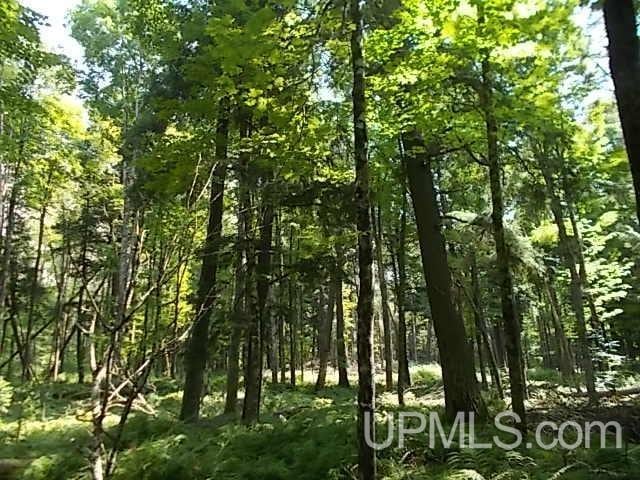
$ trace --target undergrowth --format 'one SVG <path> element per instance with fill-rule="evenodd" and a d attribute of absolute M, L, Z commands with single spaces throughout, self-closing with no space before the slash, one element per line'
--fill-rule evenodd
<path fill-rule="evenodd" d="M 311 384 L 304 384 L 294 389 L 283 385 L 265 385 L 262 422 L 252 427 L 244 426 L 233 417 L 222 415 L 223 397 L 217 392 L 206 397 L 203 409 L 206 418 L 199 425 L 184 425 L 177 420 L 180 396 L 178 385 L 167 380 L 153 383 L 146 397 L 156 409 L 158 415 L 133 414 L 124 432 L 114 480 L 346 480 L 357 478 L 355 467 L 357 456 L 355 432 L 356 414 L 355 390 L 330 386 L 317 393 Z M 392 447 L 378 453 L 380 478 L 387 480 L 413 479 L 446 480 L 496 480 L 519 479 L 542 480 L 637 480 L 640 463 L 640 447 L 631 445 L 624 449 L 580 450 L 569 452 L 556 449 L 546 451 L 539 447 L 517 451 L 465 449 L 454 443 L 445 449 L 440 443 L 429 447 L 425 434 L 408 437 L 404 448 Z M 87 459 L 89 439 L 87 412 L 89 387 L 66 383 L 48 384 L 17 388 L 3 381 L 0 405 L 3 415 L 0 421 L 0 458 L 31 459 L 22 478 L 33 480 L 83 480 L 89 478 Z M 440 378 L 429 367 L 413 371 L 414 384 L 429 390 L 440 387 Z M 491 438 L 497 433 L 491 424 L 477 426 L 476 434 L 480 442 Z M 379 409 L 392 413 L 398 410 L 391 395 L 385 394 L 379 401 Z M 425 409 L 424 404 L 410 400 L 407 409 Z M 386 436 L 386 425 L 380 415 L 379 435 Z M 107 424 L 113 426 L 116 421 L 113 417 Z M 220 380 L 212 379 L 212 386 Z"/>

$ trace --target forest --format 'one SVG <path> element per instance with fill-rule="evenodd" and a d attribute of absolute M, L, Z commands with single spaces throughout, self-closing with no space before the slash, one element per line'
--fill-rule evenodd
<path fill-rule="evenodd" d="M 65 480 L 638 480 L 640 467 L 640 49 L 637 0 L 70 0 L 0 0 L 0 479 Z M 52 48 L 42 38 L 50 22 L 37 6 L 64 9 L 66 32 L 83 49 L 80 61 Z M 425 431 L 425 418 L 447 432 L 468 421 L 454 441 Z M 600 432 L 579 428 L 597 422 L 605 426 Z M 494 448 L 473 448 L 480 439 Z"/>

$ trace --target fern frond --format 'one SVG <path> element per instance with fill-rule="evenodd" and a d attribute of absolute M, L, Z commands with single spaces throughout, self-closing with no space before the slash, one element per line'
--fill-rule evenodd
<path fill-rule="evenodd" d="M 583 467 L 589 468 L 589 465 L 583 462 L 575 462 L 564 467 L 555 472 L 548 480 L 560 480 L 565 474 L 574 469 L 579 467 Z"/>
<path fill-rule="evenodd" d="M 482 474 L 475 470 L 471 469 L 461 469 L 463 470 L 458 470 L 454 472 L 449 476 L 449 480 L 487 480 Z"/>

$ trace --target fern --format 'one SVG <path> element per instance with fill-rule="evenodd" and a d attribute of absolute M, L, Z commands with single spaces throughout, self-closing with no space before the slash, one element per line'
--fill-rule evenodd
<path fill-rule="evenodd" d="M 514 450 L 506 452 L 506 459 L 510 466 L 523 468 L 524 467 L 535 467 L 536 463 L 534 459 L 519 452 Z"/>
<path fill-rule="evenodd" d="M 574 469 L 580 467 L 586 467 L 588 468 L 589 466 L 583 462 L 575 462 L 573 463 L 565 466 L 560 469 L 553 474 L 548 480 L 560 480 L 565 474 Z"/>
<path fill-rule="evenodd" d="M 475 470 L 471 469 L 462 469 L 454 472 L 449 477 L 450 480 L 487 480 L 482 474 Z"/>

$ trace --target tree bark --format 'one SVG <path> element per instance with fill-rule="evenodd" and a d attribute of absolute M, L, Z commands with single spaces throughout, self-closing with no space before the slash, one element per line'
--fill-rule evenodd
<path fill-rule="evenodd" d="M 564 378 L 569 378 L 574 374 L 573 363 L 571 353 L 560 315 L 560 310 L 555 292 L 547 279 L 543 278 L 542 280 L 544 288 L 544 292 L 549 302 L 549 309 L 555 335 L 559 367 L 561 373 Z"/>
<path fill-rule="evenodd" d="M 495 115 L 493 93 L 493 81 L 489 55 L 486 51 L 482 63 L 482 84 L 480 88 L 480 105 L 484 114 L 487 142 L 487 160 L 489 167 L 489 173 L 492 207 L 492 221 L 496 252 L 501 298 L 502 317 L 512 400 L 512 409 L 520 418 L 521 422 L 518 426 L 522 431 L 526 430 L 525 408 L 524 404 L 525 392 L 525 384 L 522 357 L 521 328 L 516 314 L 514 301 L 513 282 L 510 266 L 511 261 L 504 230 L 504 206 L 501 173 L 501 167 L 498 148 L 498 125 Z M 481 12 L 479 23 L 484 25 L 484 14 Z"/>
<path fill-rule="evenodd" d="M 640 43 L 637 32 L 637 16 L 633 0 L 605 0 L 603 6 L 605 22 L 609 43 L 610 68 L 615 88 L 617 103 L 635 190 L 638 221 L 640 222 L 640 114 L 640 49 Z"/>
<path fill-rule="evenodd" d="M 216 163 L 211 180 L 209 208 L 209 218 L 205 242 L 202 253 L 202 262 L 197 295 L 196 316 L 185 355 L 185 380 L 180 417 L 182 421 L 196 422 L 199 417 L 200 403 L 204 385 L 204 375 L 208 358 L 209 326 L 216 295 L 216 280 L 218 257 L 222 233 L 222 220 L 224 205 L 223 201 L 227 166 L 227 158 L 229 127 L 229 116 L 228 109 L 221 103 L 216 134 Z"/>
<path fill-rule="evenodd" d="M 320 322 L 318 334 L 318 345 L 319 367 L 318 375 L 315 387 L 316 391 L 325 387 L 327 369 L 331 346 L 332 327 L 335 302 L 335 282 L 330 282 L 328 287 L 321 287 L 320 317 Z"/>
<path fill-rule="evenodd" d="M 406 163 L 402 149 L 402 142 L 400 138 L 399 142 L 401 153 L 401 172 L 402 198 L 400 224 L 398 229 L 397 262 L 397 276 L 394 271 L 394 277 L 397 277 L 396 284 L 396 302 L 398 313 L 398 333 L 397 337 L 398 351 L 398 398 L 400 406 L 404 404 L 404 389 L 411 385 L 407 347 L 406 300 L 407 283 L 406 264 L 406 242 L 408 202 L 407 195 Z M 415 341 L 415 330 L 414 332 L 414 343 Z"/>
<path fill-rule="evenodd" d="M 225 404 L 224 413 L 236 413 L 240 368 L 240 346 L 242 335 L 245 313 L 245 289 L 244 254 L 242 246 L 243 235 L 241 206 L 239 204 L 237 210 L 238 228 L 237 235 L 235 276 L 234 293 L 232 316 L 232 328 L 227 357 L 227 374 Z"/>
<path fill-rule="evenodd" d="M 546 158 L 539 157 L 539 164 L 545 183 L 547 193 L 550 203 L 552 212 L 558 231 L 560 249 L 570 275 L 571 304 L 576 318 L 576 329 L 578 336 L 578 345 L 581 367 L 585 376 L 585 382 L 590 402 L 597 403 L 598 399 L 596 392 L 593 360 L 590 351 L 584 313 L 583 288 L 582 279 L 578 271 L 576 253 L 573 247 L 577 244 L 567 233 L 561 200 L 557 193 L 554 179 Z"/>
<path fill-rule="evenodd" d="M 342 287 L 343 289 L 342 277 L 343 273 L 341 267 L 344 260 L 341 254 L 339 254 L 337 264 L 334 272 L 336 311 L 336 344 L 338 371 L 339 376 L 338 385 L 347 388 L 349 387 L 348 370 L 348 362 L 344 334 L 344 315 Z"/>
<path fill-rule="evenodd" d="M 289 334 L 290 361 L 289 365 L 290 371 L 290 385 L 296 387 L 296 370 L 298 355 L 298 327 L 296 307 L 296 295 L 294 289 L 294 281 L 290 273 L 287 279 L 288 295 L 288 312 Z M 294 238 L 294 227 L 290 225 L 289 240 L 289 249 L 288 262 L 291 269 L 294 256 L 293 242 Z"/>
<path fill-rule="evenodd" d="M 483 342 L 488 355 L 490 372 L 492 383 L 496 389 L 500 398 L 504 398 L 504 396 L 500 374 L 495 356 L 487 330 L 481 299 L 480 285 L 478 275 L 476 256 L 475 250 L 471 258 L 472 301 L 474 306 L 474 316 L 476 329 L 481 338 L 481 342 L 478 342 L 479 348 Z"/>
<path fill-rule="evenodd" d="M 352 97 L 353 113 L 355 169 L 355 205 L 358 241 L 359 287 L 357 309 L 357 346 L 359 387 L 358 392 L 358 460 L 360 480 L 376 480 L 376 462 L 375 451 L 366 439 L 366 429 L 370 432 L 371 438 L 375 438 L 375 395 L 373 347 L 373 281 L 372 277 L 373 251 L 371 233 L 368 151 L 368 136 L 366 118 L 365 73 L 365 61 L 363 51 L 363 38 L 364 22 L 359 0 L 351 0 L 350 8 L 352 31 L 350 44 L 351 48 L 353 83 Z"/>
<path fill-rule="evenodd" d="M 468 344 L 463 320 L 454 305 L 451 274 L 447 259 L 445 240 L 442 233 L 440 215 L 431 167 L 431 159 L 422 136 L 415 130 L 403 135 L 407 158 L 407 172 L 418 232 L 422 263 L 440 356 L 445 394 L 445 407 L 448 418 L 454 418 L 458 412 L 469 412 L 484 413 L 484 407 L 472 366 L 472 352 Z"/>
<path fill-rule="evenodd" d="M 385 370 L 385 385 L 387 391 L 393 391 L 393 357 L 391 327 L 391 321 L 387 285 L 385 274 L 386 270 L 383 259 L 383 238 L 381 212 L 380 206 L 372 208 L 373 232 L 375 239 L 375 251 L 379 289 L 380 289 L 383 331 L 383 339 Z"/>
<path fill-rule="evenodd" d="M 261 232 L 258 250 L 258 263 L 256 269 L 257 276 L 256 281 L 257 303 L 256 316 L 251 315 L 250 323 L 247 334 L 247 363 L 245 377 L 245 398 L 243 412 L 243 422 L 248 423 L 258 422 L 259 416 L 262 385 L 264 332 L 268 319 L 267 301 L 269 296 L 270 284 L 272 244 L 274 212 L 273 207 L 266 199 L 261 222 Z"/>

